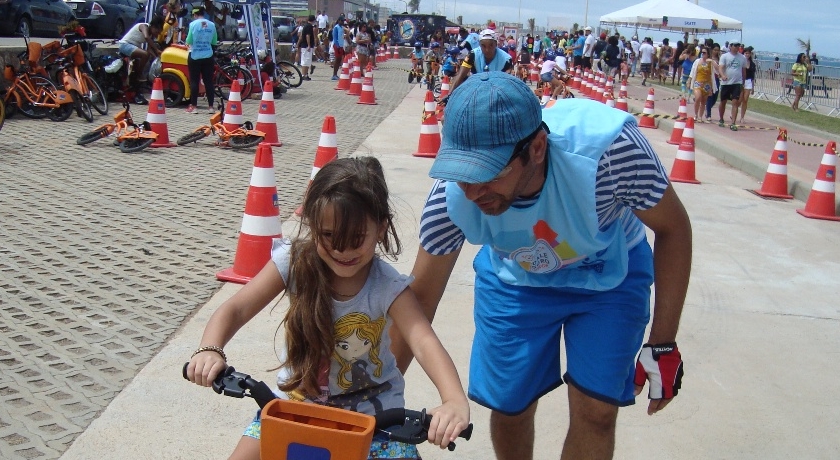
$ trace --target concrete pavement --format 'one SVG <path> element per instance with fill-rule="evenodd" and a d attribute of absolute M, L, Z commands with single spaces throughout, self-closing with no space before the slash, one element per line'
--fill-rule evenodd
<path fill-rule="evenodd" d="M 840 451 L 836 435 L 840 428 L 838 392 L 840 337 L 837 333 L 840 289 L 835 275 L 840 267 L 839 223 L 803 218 L 794 211 L 804 203 L 765 201 L 746 191 L 760 186 L 755 179 L 713 158 L 700 142 L 704 127 L 698 130 L 697 170 L 701 185 L 674 184 L 691 217 L 694 230 L 693 273 L 678 340 L 687 371 L 679 397 L 663 412 L 651 418 L 645 414 L 647 399 L 640 396 L 635 406 L 620 410 L 616 448 L 616 459 L 800 458 L 833 459 Z M 256 407 L 252 402 L 223 397 L 183 381 L 179 369 L 197 345 L 204 325 L 216 307 L 239 287 L 227 284 L 202 308 L 198 310 L 75 441 L 62 459 L 226 458 Z M 425 93 L 416 87 L 356 150 L 356 154 L 374 155 L 382 161 L 398 212 L 397 223 L 405 250 L 396 267 L 405 273 L 411 269 L 416 248 L 418 216 L 431 181 L 427 175 L 432 160 L 412 157 L 419 131 L 419 113 Z M 472 258 L 477 249 L 467 245 L 460 258 L 433 325 L 458 366 L 465 386 L 471 341 Z M 265 310 L 225 347 L 232 365 L 265 381 L 272 382 L 273 342 L 286 301 Z M 538 414 L 536 459 L 558 458 L 567 423 L 566 388 L 562 387 L 543 398 Z M 473 404 L 474 436 L 470 442 L 460 442 L 454 454 L 421 445 L 421 451 L 426 459 L 492 459 L 488 430 L 489 411 Z M 416 363 L 407 374 L 407 406 L 427 407 L 437 404 L 436 392 Z M 666 143 L 671 129 L 644 130 L 668 170 L 678 147 Z M 286 220 L 283 233 L 290 233 L 296 223 Z M 726 154 L 736 157 L 744 148 L 740 145 Z"/>

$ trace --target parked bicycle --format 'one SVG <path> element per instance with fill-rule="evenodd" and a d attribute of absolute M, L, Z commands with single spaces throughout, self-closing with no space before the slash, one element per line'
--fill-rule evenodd
<path fill-rule="evenodd" d="M 158 139 L 158 134 L 152 131 L 150 124 L 146 121 L 139 125 L 135 123 L 130 112 L 130 104 L 124 101 L 122 110 L 115 114 L 113 123 L 109 123 L 102 125 L 91 131 L 81 136 L 77 141 L 77 145 L 87 145 L 98 140 L 108 137 L 112 135 L 116 136 L 114 144 L 118 146 L 123 153 L 133 153 L 141 151 L 153 144 Z"/>
<path fill-rule="evenodd" d="M 253 125 L 250 121 L 246 121 L 241 127 L 233 130 L 228 130 L 222 122 L 224 104 L 219 104 L 219 110 L 210 117 L 210 125 L 205 125 L 198 128 L 192 132 L 178 139 L 177 144 L 181 146 L 187 145 L 198 141 L 213 134 L 219 135 L 215 145 L 236 149 L 247 148 L 256 146 L 266 138 L 264 132 L 253 129 Z"/>
<path fill-rule="evenodd" d="M 16 71 L 13 66 L 7 64 L 4 70 L 4 77 L 11 83 L 3 99 L 6 106 L 6 117 L 11 117 L 18 111 L 28 118 L 38 119 L 47 117 L 54 121 L 64 121 L 72 114 L 74 107 L 74 101 L 70 94 L 63 90 L 58 89 L 54 83 L 47 77 L 46 69 L 40 65 L 42 46 L 39 42 L 29 42 L 28 37 L 24 37 L 27 49 L 18 55 L 22 65 Z"/>
<path fill-rule="evenodd" d="M 374 432 L 384 434 L 389 440 L 417 445 L 426 441 L 432 417 L 424 410 L 418 411 L 401 408 L 387 409 L 373 416 L 337 408 L 302 402 L 279 399 L 265 382 L 254 380 L 250 375 L 238 372 L 231 365 L 213 381 L 212 388 L 216 393 L 236 398 L 253 398 L 261 409 L 262 424 L 260 446 L 261 458 L 274 458 L 278 453 L 277 449 L 292 443 L 296 444 L 296 448 L 278 454 L 288 460 L 307 460 L 312 458 L 313 451 L 317 451 L 322 457 L 337 460 L 367 460 Z M 458 436 L 466 440 L 470 439 L 474 427 L 471 422 Z M 330 446 L 338 446 L 339 452 L 326 453 Z M 182 367 L 182 375 L 186 380 L 188 363 Z M 453 451 L 456 445 L 450 441 L 448 450 Z M 324 436 L 341 438 L 344 434 L 345 439 L 325 439 Z M 342 445 L 343 441 L 353 445 Z"/>

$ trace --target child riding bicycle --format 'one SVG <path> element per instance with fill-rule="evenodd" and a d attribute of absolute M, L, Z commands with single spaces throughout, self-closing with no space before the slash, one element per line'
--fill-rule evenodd
<path fill-rule="evenodd" d="M 414 43 L 414 48 L 411 54 L 412 67 L 409 78 L 409 84 L 416 78 L 419 84 L 423 74 L 423 62 L 425 57 L 425 53 L 422 49 L 422 43 L 418 41 Z"/>
<path fill-rule="evenodd" d="M 442 56 L 440 43 L 433 41 L 424 56 L 425 70 L 425 82 L 433 82 L 438 73 L 440 64 L 442 60 Z"/>
<path fill-rule="evenodd" d="M 278 389 L 290 398 L 372 414 L 403 406 L 404 379 L 390 350 L 389 327 L 395 325 L 417 355 L 419 362 L 439 391 L 442 405 L 430 411 L 432 417 L 427 440 L 443 447 L 456 438 L 469 423 L 469 406 L 454 364 L 435 334 L 408 285 L 413 278 L 399 273 L 377 256 L 377 247 L 388 256 L 396 256 L 400 250 L 381 164 L 372 157 L 336 159 L 326 164 L 311 181 L 302 206 L 301 226 L 295 240 L 274 240 L 270 261 L 249 283 L 219 307 L 207 324 L 199 347 L 193 355 L 187 368 L 187 377 L 196 384 L 207 386 L 226 368 L 226 357 L 222 348 L 241 327 L 281 293 L 288 293 L 290 305 L 283 322 L 285 330 L 285 350 L 278 377 Z M 374 438 L 370 458 L 419 458 L 415 446 Z M 231 458 L 259 458 L 260 420 L 258 416 L 246 430 Z"/>

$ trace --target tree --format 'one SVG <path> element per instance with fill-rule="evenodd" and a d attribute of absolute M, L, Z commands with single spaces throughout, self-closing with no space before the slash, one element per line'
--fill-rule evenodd
<path fill-rule="evenodd" d="M 810 38 L 806 40 L 803 40 L 799 38 L 796 38 L 798 46 L 801 49 L 805 52 L 806 56 L 810 56 L 810 52 L 811 48 Z"/>
<path fill-rule="evenodd" d="M 528 24 L 531 34 L 534 34 L 535 26 L 535 18 L 529 18 L 528 20 Z"/>
<path fill-rule="evenodd" d="M 420 0 L 409 0 L 407 4 L 410 13 L 416 13 L 419 9 Z"/>
<path fill-rule="evenodd" d="M 464 16 L 460 15 L 456 17 L 456 22 L 460 25 L 464 24 L 463 23 L 463 17 Z"/>
<path fill-rule="evenodd" d="M 579 25 L 578 23 L 574 23 L 572 27 L 571 34 L 575 34 L 578 30 L 579 29 Z"/>

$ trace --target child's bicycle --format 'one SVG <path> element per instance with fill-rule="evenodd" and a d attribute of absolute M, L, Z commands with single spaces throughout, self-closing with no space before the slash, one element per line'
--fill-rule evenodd
<path fill-rule="evenodd" d="M 153 144 L 158 139 L 158 134 L 153 131 L 148 121 L 145 121 L 139 125 L 135 123 L 130 112 L 130 104 L 127 102 L 123 102 L 123 109 L 114 115 L 114 123 L 109 123 L 102 125 L 91 131 L 81 136 L 77 141 L 77 145 L 86 145 L 114 134 L 117 136 L 114 144 L 119 146 L 120 150 L 124 153 L 133 153 L 141 151 Z"/>
<path fill-rule="evenodd" d="M 210 125 L 205 125 L 182 137 L 177 140 L 177 145 L 182 146 L 195 142 L 213 134 L 217 134 L 219 138 L 215 145 L 224 146 L 228 146 L 234 149 L 248 148 L 256 146 L 266 138 L 264 132 L 253 129 L 253 125 L 250 121 L 246 121 L 241 127 L 234 130 L 229 130 L 223 126 L 222 120 L 224 105 L 219 103 L 219 110 L 210 117 Z"/>
<path fill-rule="evenodd" d="M 261 457 L 283 460 L 308 460 L 314 458 L 336 460 L 367 460 L 373 437 L 374 430 L 387 436 L 389 440 L 417 445 L 426 442 L 431 419 L 424 410 L 416 411 L 400 408 L 391 409 L 378 413 L 375 417 L 342 409 L 314 404 L 279 399 L 264 382 L 258 381 L 245 374 L 236 371 L 230 366 L 213 381 L 212 388 L 216 393 L 237 398 L 249 397 L 254 399 L 261 408 L 261 432 L 260 445 Z M 470 425 L 458 435 L 466 440 L 470 439 L 474 425 Z M 190 363 L 185 363 L 182 370 L 183 377 L 187 379 L 187 368 Z M 447 446 L 450 451 L 455 450 L 455 444 L 451 443 Z"/>

